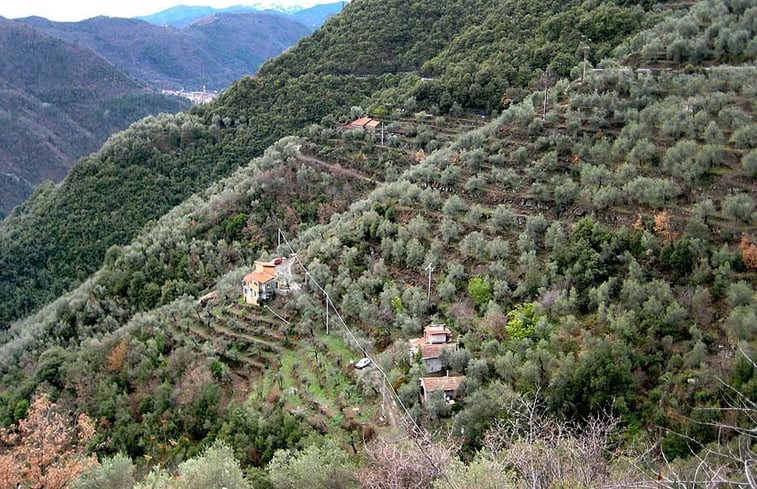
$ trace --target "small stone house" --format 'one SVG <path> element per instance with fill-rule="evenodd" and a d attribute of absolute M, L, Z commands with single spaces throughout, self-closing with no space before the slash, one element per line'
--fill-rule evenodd
<path fill-rule="evenodd" d="M 371 132 L 375 132 L 379 127 L 381 123 L 381 122 L 377 120 L 371 119 L 370 121 L 366 123 L 364 127 L 366 131 Z"/>
<path fill-rule="evenodd" d="M 446 349 L 453 352 L 458 350 L 456 343 L 445 343 L 443 344 L 428 344 L 420 345 L 421 357 L 422 361 L 426 367 L 426 371 L 431 374 L 441 372 L 443 368 L 441 356 Z"/>
<path fill-rule="evenodd" d="M 459 388 L 462 382 L 466 378 L 463 376 L 446 376 L 444 377 L 420 377 L 420 385 L 421 397 L 424 404 L 428 403 L 432 394 L 436 392 L 442 392 L 446 402 L 451 404 L 460 398 L 459 392 Z"/>
<path fill-rule="evenodd" d="M 377 120 L 367 117 L 362 117 L 347 124 L 346 129 L 352 129 L 361 128 L 369 132 L 375 132 L 377 128 L 381 125 L 381 121 Z"/>
<path fill-rule="evenodd" d="M 252 304 L 258 306 L 261 302 L 272 299 L 275 293 L 277 286 L 276 275 L 276 265 L 273 260 L 268 262 L 260 261 L 255 261 L 255 270 L 243 278 L 242 289 L 243 287 L 243 296 L 245 303 Z"/>

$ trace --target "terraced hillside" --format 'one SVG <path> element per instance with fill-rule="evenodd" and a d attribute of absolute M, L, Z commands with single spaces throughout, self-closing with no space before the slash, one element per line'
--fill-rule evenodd
<path fill-rule="evenodd" d="M 748 484 L 753 460 L 753 401 L 757 387 L 755 361 L 757 223 L 755 209 L 754 55 L 740 31 L 754 35 L 749 5 L 714 1 L 700 2 L 627 43 L 595 69 L 576 64 L 573 77 L 548 80 L 492 118 L 433 113 L 410 97 L 406 78 L 360 79 L 362 83 L 384 83 L 365 104 L 383 123 L 384 133 L 344 127 L 368 111 L 351 105 L 274 144 L 265 155 L 175 207 L 127 245 L 110 248 L 100 269 L 84 284 L 5 332 L 0 350 L 0 418 L 15 422 L 33 392 L 50 392 L 63 407 L 86 411 L 96 418 L 101 456 L 123 452 L 146 468 L 150 461 L 171 467 L 198 455 L 199 446 L 221 439 L 257 484 L 303 484 L 298 464 L 316 487 L 332 487 L 312 474 L 338 470 L 346 487 L 366 487 L 414 474 L 425 487 L 524 487 L 534 479 L 551 488 L 568 481 L 578 487 L 670 484 L 689 479 L 705 485 L 720 477 L 733 486 Z M 449 327 L 459 348 L 439 357 L 445 374 L 464 377 L 454 404 L 437 394 L 422 402 L 418 379 L 428 375 L 421 359 L 408 354 L 408 342 L 431 322 Z M 302 289 L 256 310 L 240 303 L 241 282 L 255 259 L 295 255 Z M 229 113 L 221 138 L 245 138 L 241 119 L 254 112 L 248 94 L 233 91 L 201 114 Z M 705 52 L 697 65 L 674 49 L 661 52 L 657 40 L 682 41 Z M 427 432 L 450 435 L 429 439 L 398 436 L 411 416 Z M 438 467 L 424 472 L 411 462 L 427 455 Z M 349 362 L 370 355 L 372 366 L 358 371 Z M 718 38 L 722 33 L 732 44 L 726 59 Z M 240 87 L 271 82 L 264 78 L 240 82 Z"/>

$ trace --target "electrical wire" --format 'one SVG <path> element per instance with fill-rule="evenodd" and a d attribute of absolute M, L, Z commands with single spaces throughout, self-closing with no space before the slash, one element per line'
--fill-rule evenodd
<path fill-rule="evenodd" d="M 352 331 L 344 320 L 331 299 L 328 293 L 315 279 L 301 260 L 282 230 L 278 229 L 279 236 L 284 242 L 297 263 L 304 271 L 307 278 L 326 296 L 326 305 L 328 310 L 330 305 L 340 324 L 364 356 L 369 359 L 381 375 L 384 383 L 389 389 L 398 405 L 400 406 L 407 420 L 406 423 L 412 430 L 416 436 L 410 436 L 410 438 L 415 444 L 437 473 L 441 475 L 450 487 L 454 489 L 458 489 L 457 485 L 450 479 L 446 472 L 441 470 L 421 443 L 419 439 L 425 434 L 425 430 L 419 425 L 402 400 L 389 379 L 387 374 L 375 359 L 371 356 Z"/>

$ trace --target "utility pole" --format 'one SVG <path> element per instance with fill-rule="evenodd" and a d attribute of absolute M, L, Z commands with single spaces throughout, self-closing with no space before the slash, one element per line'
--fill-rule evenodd
<path fill-rule="evenodd" d="M 435 269 L 434 264 L 433 262 L 430 262 L 428 266 L 424 269 L 428 271 L 428 279 L 427 300 L 427 307 L 430 306 L 431 280 L 432 282 L 432 273 Z"/>
<path fill-rule="evenodd" d="M 581 81 L 584 82 L 586 75 L 588 62 L 588 58 L 589 46 L 585 43 L 583 47 L 583 52 L 584 56 L 583 59 L 583 68 Z"/>
<path fill-rule="evenodd" d="M 542 120 L 546 120 L 547 109 L 548 99 L 548 92 L 550 81 L 551 75 L 549 69 L 544 76 L 544 81 L 545 85 L 544 90 L 543 115 Z"/>
<path fill-rule="evenodd" d="M 330 300 L 328 295 L 326 295 L 326 305 L 325 318 L 326 322 L 325 323 L 326 335 L 329 335 L 329 310 Z"/>

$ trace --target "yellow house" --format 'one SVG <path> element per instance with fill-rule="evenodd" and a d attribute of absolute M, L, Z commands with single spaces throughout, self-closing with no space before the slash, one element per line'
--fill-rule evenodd
<path fill-rule="evenodd" d="M 246 303 L 258 306 L 263 301 L 269 300 L 274 296 L 277 285 L 276 282 L 276 259 L 268 262 L 262 261 L 255 261 L 255 270 L 244 277 L 243 282 L 243 298 Z"/>

